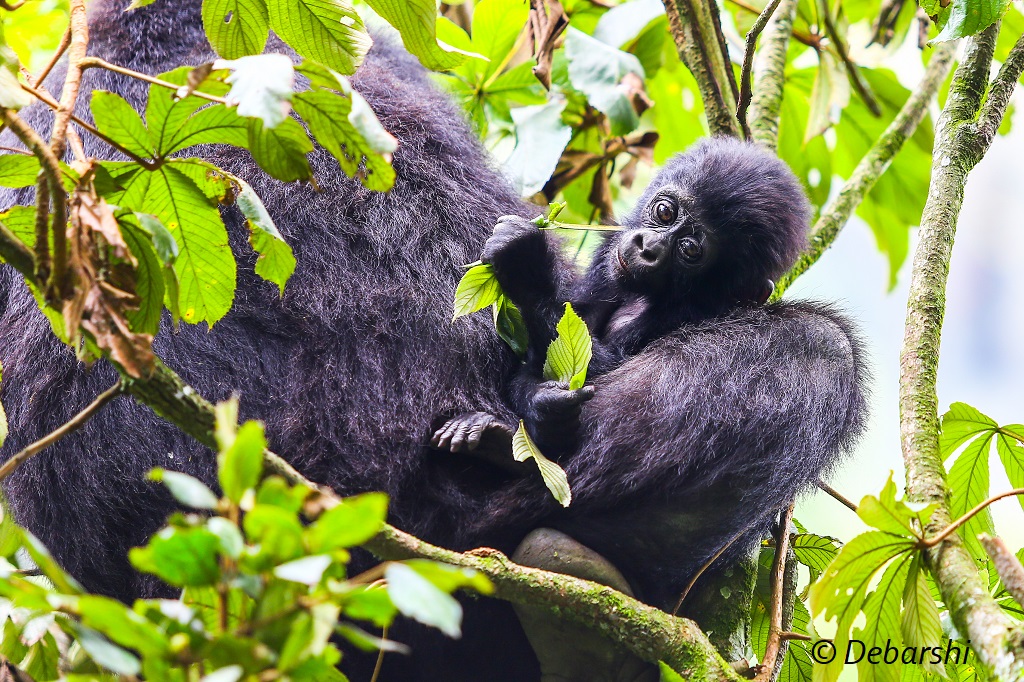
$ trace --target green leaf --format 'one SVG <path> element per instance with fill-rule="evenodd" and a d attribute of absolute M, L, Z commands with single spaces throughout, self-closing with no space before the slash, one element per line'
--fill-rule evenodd
<path fill-rule="evenodd" d="M 902 646 L 901 621 L 900 616 L 902 595 L 907 584 L 907 574 L 916 555 L 909 553 L 890 563 L 872 592 L 868 595 L 863 608 L 865 616 L 865 626 L 855 631 L 853 638 L 862 642 L 866 650 L 876 647 L 885 647 L 887 640 L 897 647 Z M 902 664 L 898 662 L 892 665 L 880 665 L 870 662 L 865 655 L 857 664 L 859 677 L 866 682 L 900 682 Z"/>
<path fill-rule="evenodd" d="M 11 188 L 20 188 L 35 185 L 40 169 L 40 163 L 34 155 L 7 153 L 0 155 L 0 186 Z"/>
<path fill-rule="evenodd" d="M 587 369 L 592 356 L 592 340 L 585 322 L 577 315 L 570 304 L 566 302 L 564 313 L 556 327 L 557 336 L 548 347 L 543 371 L 545 379 L 568 383 L 570 391 L 582 388 L 585 384 Z"/>
<path fill-rule="evenodd" d="M 904 643 L 908 646 L 919 648 L 924 647 L 937 647 L 941 645 L 943 631 L 937 606 L 932 596 L 921 564 L 922 556 L 918 553 L 911 564 L 903 596 L 904 611 L 901 626 Z M 946 671 L 942 663 L 932 663 L 930 659 L 921 662 L 925 671 L 945 677 Z"/>
<path fill-rule="evenodd" d="M 528 331 L 521 313 L 517 307 L 505 295 L 500 295 L 492 306 L 495 327 L 499 337 L 509 345 L 519 358 L 524 358 L 528 350 Z"/>
<path fill-rule="evenodd" d="M 306 155 L 313 149 L 313 145 L 302 125 L 291 118 L 287 118 L 274 128 L 266 128 L 259 119 L 248 119 L 248 148 L 259 165 L 271 176 L 284 182 L 300 181 L 312 178 L 312 172 Z"/>
<path fill-rule="evenodd" d="M 256 505 L 244 517 L 243 524 L 246 535 L 251 544 L 259 545 L 260 552 L 257 562 L 258 568 L 276 565 L 295 559 L 304 554 L 303 539 L 303 529 L 296 515 L 278 507 L 263 505 Z"/>
<path fill-rule="evenodd" d="M 98 90 L 93 92 L 90 105 L 96 127 L 127 149 L 139 156 L 146 158 L 154 157 L 156 148 L 151 135 L 141 117 L 127 101 L 118 95 L 107 91 Z"/>
<path fill-rule="evenodd" d="M 228 59 L 235 59 L 248 55 L 261 54 L 268 39 L 269 23 L 266 0 L 203 0 L 202 15 L 205 32 L 215 51 L 221 56 Z"/>
<path fill-rule="evenodd" d="M 215 516 L 209 518 L 206 524 L 207 529 L 219 538 L 220 544 L 220 548 L 222 553 L 232 559 L 238 559 L 244 548 L 244 540 L 238 527 L 236 524 L 223 517 Z"/>
<path fill-rule="evenodd" d="M 1024 488 L 1024 448 L 1020 444 L 1017 437 L 1000 432 L 996 439 L 996 448 L 1012 488 L 1019 489 Z M 1024 433 L 1024 427 L 1016 425 L 1007 428 L 1017 432 Z M 1017 495 L 1017 500 L 1024 508 L 1024 496 Z M 2 437 L 0 437 L 0 444 L 2 444 Z"/>
<path fill-rule="evenodd" d="M 685 682 L 683 677 L 670 668 L 667 664 L 660 660 L 658 664 L 659 668 L 659 682 Z"/>
<path fill-rule="evenodd" d="M 948 472 L 947 480 L 951 495 L 949 514 L 954 519 L 959 518 L 989 497 L 989 459 L 993 434 L 989 432 L 973 440 L 965 447 Z M 993 521 L 990 508 L 986 508 L 966 522 L 958 531 L 963 539 L 967 550 L 978 562 L 987 561 L 987 554 L 977 539 L 977 535 L 981 533 L 995 534 Z"/>
<path fill-rule="evenodd" d="M 387 511 L 388 497 L 383 493 L 368 493 L 342 499 L 338 504 L 322 514 L 306 531 L 307 542 L 312 553 L 325 553 L 340 548 L 346 548 L 362 544 L 377 535 L 384 523 Z"/>
<path fill-rule="evenodd" d="M 512 446 L 512 454 L 516 461 L 524 462 L 529 459 L 533 459 L 537 464 L 545 484 L 556 500 L 564 507 L 568 507 L 571 502 L 572 496 L 565 472 L 558 464 L 544 456 L 526 431 L 524 423 L 520 420 L 519 427 L 513 437 Z"/>
<path fill-rule="evenodd" d="M 587 35 L 581 31 L 570 26 L 565 33 L 565 54 L 569 61 L 568 74 L 573 87 L 586 95 L 591 105 L 608 116 L 613 135 L 623 135 L 637 129 L 639 118 L 629 97 L 620 84 L 629 73 L 641 79 L 645 77 L 643 67 L 634 55 L 618 50 Z"/>
<path fill-rule="evenodd" d="M 352 74 L 362 61 L 372 42 L 358 14 L 348 0 L 276 0 L 269 4 L 269 14 L 270 28 L 300 54 L 347 75 Z"/>
<path fill-rule="evenodd" d="M 161 222 L 153 215 L 141 213 L 135 213 L 138 223 L 138 227 L 148 235 L 152 242 L 156 255 L 164 265 L 173 265 L 179 253 L 178 245 L 173 236 Z"/>
<path fill-rule="evenodd" d="M 278 285 L 281 296 L 288 280 L 295 271 L 296 261 L 291 247 L 284 239 L 263 203 L 250 185 L 239 178 L 232 178 L 240 188 L 236 203 L 246 219 L 250 232 L 250 244 L 259 255 L 255 267 L 256 274 L 266 280 Z"/>
<path fill-rule="evenodd" d="M 137 261 L 136 276 L 136 292 L 140 298 L 139 308 L 126 311 L 126 316 L 133 331 L 155 335 L 159 329 L 165 291 L 164 271 L 153 245 L 153 235 L 140 227 L 138 217 L 134 214 L 122 212 L 116 216 L 124 239 Z M 156 223 L 162 225 L 151 216 L 146 216 Z"/>
<path fill-rule="evenodd" d="M 482 0 L 473 8 L 471 30 L 473 50 L 490 61 L 475 60 L 467 63 L 482 70 L 482 80 L 486 80 L 495 73 L 515 46 L 518 38 L 528 18 L 528 4 L 513 0 Z"/>
<path fill-rule="evenodd" d="M 240 427 L 232 443 L 218 457 L 220 483 L 225 496 L 236 504 L 240 502 L 245 493 L 258 485 L 263 469 L 263 453 L 266 447 L 263 425 L 256 421 L 248 421 Z"/>
<path fill-rule="evenodd" d="M 21 89 L 18 77 L 19 71 L 19 62 L 16 54 L 5 42 L 1 25 L 0 27 L 0 107 L 16 111 L 32 103 L 33 97 Z"/>
<path fill-rule="evenodd" d="M 288 115 L 294 87 L 295 73 L 291 59 L 281 54 L 260 54 L 231 60 L 217 60 L 214 64 L 214 69 L 227 69 L 231 72 L 224 81 L 232 86 L 226 98 L 236 109 L 238 116 L 260 119 L 266 127 L 273 128 L 280 124 Z"/>
<path fill-rule="evenodd" d="M 95 663 L 101 667 L 121 675 L 135 676 L 141 672 L 141 664 L 138 658 L 128 651 L 112 643 L 96 631 L 88 627 L 69 622 L 68 627 L 74 631 L 76 641 Z"/>
<path fill-rule="evenodd" d="M 306 123 L 315 139 L 337 159 L 345 173 L 351 177 L 356 177 L 369 189 L 386 192 L 394 185 L 395 174 L 388 157 L 374 151 L 350 119 L 355 110 L 352 99 L 324 90 L 313 90 L 296 95 L 294 103 L 296 110 Z M 368 126 L 367 107 L 359 121 L 364 128 Z M 395 148 L 389 144 L 390 148 L 386 155 Z M 353 98 L 357 95 L 352 91 Z"/>
<path fill-rule="evenodd" d="M 805 143 L 825 132 L 833 123 L 833 113 L 837 114 L 849 103 L 850 93 L 849 79 L 840 60 L 825 49 L 819 53 L 819 64 L 811 94 L 807 126 L 804 137 Z"/>
<path fill-rule="evenodd" d="M 83 593 L 84 589 L 73 577 L 68 574 L 59 566 L 46 547 L 33 535 L 27 530 L 21 528 L 22 545 L 38 568 L 53 584 L 61 594 L 74 595 Z"/>
<path fill-rule="evenodd" d="M 385 569 L 385 578 L 387 582 L 387 593 L 396 608 L 404 615 L 430 627 L 437 628 L 450 637 L 457 638 L 461 636 L 462 609 L 457 600 L 437 587 L 411 567 L 402 563 L 389 563 Z"/>
<path fill-rule="evenodd" d="M 895 536 L 887 532 L 869 531 L 856 537 L 845 545 L 819 581 L 810 587 L 810 596 L 812 611 L 816 617 L 823 614 L 827 620 L 837 619 L 837 630 L 834 642 L 837 651 L 842 652 L 846 650 L 851 628 L 864 603 L 867 590 L 873 576 L 891 560 L 901 554 L 914 551 L 916 543 L 909 539 Z M 815 679 L 824 682 L 834 682 L 843 666 L 843 657 L 838 655 L 832 663 L 816 668 Z"/>
<path fill-rule="evenodd" d="M 478 311 L 496 302 L 501 294 L 500 286 L 493 272 L 492 266 L 488 264 L 482 264 L 470 268 L 463 276 L 457 286 L 455 295 L 453 321 L 465 315 Z"/>
<path fill-rule="evenodd" d="M 531 196 L 542 189 L 555 170 L 562 153 L 572 138 L 572 129 L 562 122 L 562 113 L 567 105 L 564 99 L 555 99 L 547 104 L 522 107 L 512 110 L 511 115 L 516 130 L 516 144 L 505 164 L 505 171 L 522 196 Z"/>
<path fill-rule="evenodd" d="M 398 30 L 408 51 L 419 58 L 420 62 L 430 70 L 448 70 L 466 61 L 467 53 L 452 46 L 438 42 L 436 37 L 437 7 L 434 0 L 366 0 L 366 4 Z"/>
<path fill-rule="evenodd" d="M 206 321 L 212 325 L 226 314 L 231 306 L 235 291 L 236 264 L 228 242 L 228 237 L 216 205 L 185 172 L 194 166 L 172 162 L 154 171 L 131 172 L 131 167 L 107 165 L 115 179 L 121 180 L 125 190 L 115 200 L 123 206 L 156 216 L 174 237 L 179 253 L 173 264 L 179 286 L 178 302 L 184 319 L 192 324 Z"/>
<path fill-rule="evenodd" d="M 857 514 L 868 525 L 883 531 L 910 538 L 919 538 L 920 529 L 928 520 L 936 505 L 920 505 L 896 499 L 896 486 L 890 471 L 889 479 L 878 497 L 865 496 L 858 507 Z"/>
<path fill-rule="evenodd" d="M 940 449 L 944 460 L 955 452 L 960 445 L 980 434 L 987 431 L 994 431 L 998 426 L 996 422 L 971 406 L 964 403 L 957 402 L 952 404 L 948 412 L 943 415 L 941 424 Z"/>
<path fill-rule="evenodd" d="M 273 569 L 273 574 L 281 579 L 313 586 L 319 583 L 324 573 L 331 564 L 331 556 L 319 554 L 304 557 L 279 565 Z"/>
<path fill-rule="evenodd" d="M 942 42 L 975 35 L 986 29 L 1001 18 L 1010 4 L 1009 0 L 953 0 L 948 12 L 940 13 L 939 25 L 942 31 L 932 42 Z"/>
<path fill-rule="evenodd" d="M 834 538 L 805 533 L 797 535 L 794 539 L 792 546 L 797 560 L 810 569 L 812 582 L 825 570 L 830 562 L 837 556 L 839 549 L 839 541 Z"/>
<path fill-rule="evenodd" d="M 170 584 L 178 587 L 214 585 L 220 578 L 220 570 L 218 562 L 219 538 L 206 528 L 190 528 L 168 527 L 158 532 L 145 547 L 132 549 L 128 555 L 133 566 L 140 571 L 155 575 Z"/>
<path fill-rule="evenodd" d="M 494 588 L 491 582 L 484 574 L 472 569 L 453 566 L 423 559 L 412 559 L 403 562 L 444 592 L 451 593 L 459 589 L 466 588 L 472 589 L 482 594 L 491 594 Z"/>
<path fill-rule="evenodd" d="M 163 483 L 178 502 L 186 506 L 197 509 L 216 509 L 218 504 L 218 498 L 204 483 L 189 475 L 178 472 L 168 471 L 161 468 L 154 468 L 148 475 L 149 480 Z"/>
<path fill-rule="evenodd" d="M 168 652 L 168 644 L 162 632 L 150 621 L 131 610 L 121 602 L 106 597 L 94 595 L 86 595 L 79 599 L 76 608 L 83 624 L 98 631 L 116 643 L 136 650 L 144 656 L 161 656 Z"/>

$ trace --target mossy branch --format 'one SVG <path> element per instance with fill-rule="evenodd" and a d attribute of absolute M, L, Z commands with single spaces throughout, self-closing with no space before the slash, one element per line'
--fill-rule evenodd
<path fill-rule="evenodd" d="M 840 191 L 826 206 L 812 228 L 808 248 L 793 267 L 781 278 L 771 298 L 772 302 L 779 300 L 788 287 L 814 264 L 830 247 L 853 214 L 909 138 L 915 133 L 950 69 L 956 53 L 956 43 L 946 42 L 936 47 L 924 76 L 892 122 L 859 163 Z"/>
<path fill-rule="evenodd" d="M 696 624 L 687 619 L 675 617 L 603 585 L 565 575 L 517 565 L 497 550 L 483 549 L 460 553 L 432 545 L 387 524 L 380 534 L 365 546 L 382 560 L 424 558 L 480 571 L 494 583 L 496 597 L 518 604 L 548 608 L 569 621 L 598 631 L 648 662 L 664 661 L 687 679 L 736 681 L 740 679 Z M 152 375 L 144 379 L 125 378 L 127 391 L 156 412 L 208 447 L 214 447 L 214 408 L 170 369 L 158 362 Z M 297 485 L 303 485 L 318 492 L 322 506 L 329 507 L 339 502 L 336 494 L 306 478 L 281 457 L 269 451 L 264 454 L 267 468 Z"/>
<path fill-rule="evenodd" d="M 948 491 L 939 443 L 939 421 L 936 382 L 940 340 L 951 251 L 968 174 L 986 152 L 991 141 L 982 128 L 1002 119 L 1007 101 L 994 101 L 983 119 L 979 119 L 986 91 L 1001 92 L 1019 77 L 1024 59 L 1008 60 L 990 88 L 987 81 L 999 28 L 999 22 L 969 40 L 963 59 L 955 73 L 947 102 L 936 127 L 931 181 L 913 263 L 900 376 L 901 441 L 906 471 L 908 500 L 938 505 L 925 530 L 927 537 L 937 534 L 949 525 Z M 990 678 L 1002 680 L 1019 679 L 1024 673 L 1024 626 L 1008 617 L 993 598 L 976 565 L 954 533 L 924 554 L 958 630 L 970 642 L 980 666 Z"/>
<path fill-rule="evenodd" d="M 793 26 L 798 0 L 782 0 L 766 27 L 761 48 L 755 57 L 754 66 L 754 80 L 748 118 L 753 140 L 773 151 L 777 148 L 778 132 L 785 80 L 786 54 Z"/>
<path fill-rule="evenodd" d="M 739 136 L 739 127 L 736 117 L 736 104 L 739 97 L 728 51 L 720 26 L 719 8 L 715 0 L 664 0 L 671 33 L 681 59 L 696 79 L 701 94 L 711 135 Z"/>

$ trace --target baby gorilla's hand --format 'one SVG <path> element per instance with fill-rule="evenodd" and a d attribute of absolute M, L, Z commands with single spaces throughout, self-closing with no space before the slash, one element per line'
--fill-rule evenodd
<path fill-rule="evenodd" d="M 588 386 L 575 390 L 570 390 L 567 382 L 548 381 L 539 384 L 530 401 L 529 412 L 526 416 L 529 429 L 540 446 L 562 450 L 571 449 L 576 446 L 580 421 L 580 416 L 583 404 L 594 396 L 594 386 Z"/>
<path fill-rule="evenodd" d="M 542 252 L 545 247 L 544 234 L 532 221 L 515 215 L 507 215 L 499 218 L 491 236 L 486 241 L 482 251 L 480 260 L 486 264 L 490 264 L 500 271 L 504 267 L 520 265 L 535 257 L 538 251 Z"/>
<path fill-rule="evenodd" d="M 492 415 L 481 412 L 472 412 L 459 415 L 449 420 L 435 432 L 430 442 L 432 447 L 453 452 L 467 452 L 476 449 L 487 432 L 492 431 L 500 433 L 511 439 L 513 431 L 509 426 Z"/>

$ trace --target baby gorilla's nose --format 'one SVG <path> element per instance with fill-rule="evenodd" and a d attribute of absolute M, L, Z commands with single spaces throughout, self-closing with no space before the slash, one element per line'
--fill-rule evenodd
<path fill-rule="evenodd" d="M 667 250 L 666 240 L 661 235 L 649 230 L 640 230 L 632 237 L 632 242 L 639 259 L 644 265 L 653 266 L 658 265 L 662 261 Z"/>

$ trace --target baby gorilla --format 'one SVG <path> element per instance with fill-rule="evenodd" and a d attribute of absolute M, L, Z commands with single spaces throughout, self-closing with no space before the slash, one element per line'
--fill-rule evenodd
<path fill-rule="evenodd" d="M 533 222 L 518 216 L 502 217 L 484 247 L 480 260 L 491 265 L 503 291 L 521 310 L 531 339 L 524 366 L 510 386 L 510 399 L 534 441 L 549 456 L 559 456 L 575 448 L 581 405 L 595 394 L 592 386 L 570 391 L 565 383 L 541 380 L 545 353 L 567 300 L 585 321 L 593 339 L 593 356 L 587 376 L 593 378 L 609 372 L 653 341 L 687 324 L 712 319 L 738 307 L 763 305 L 774 289 L 774 281 L 793 265 L 807 241 L 810 207 L 798 180 L 783 162 L 764 148 L 729 138 L 705 139 L 672 160 L 657 174 L 632 213 L 624 219 L 622 232 L 609 232 L 585 274 L 574 278 L 571 267 L 561 261 L 560 250 Z M 489 414 L 476 412 L 455 416 L 434 433 L 433 446 L 457 452 L 477 451 L 493 463 L 510 462 L 507 445 L 514 427 Z"/>

